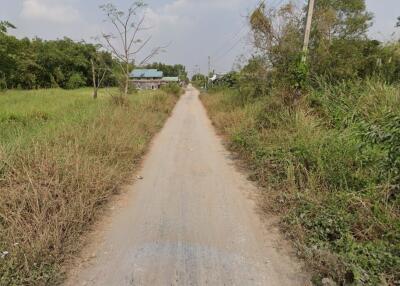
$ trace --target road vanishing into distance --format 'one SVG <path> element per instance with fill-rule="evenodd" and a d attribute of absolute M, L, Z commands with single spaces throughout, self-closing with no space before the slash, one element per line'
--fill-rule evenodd
<path fill-rule="evenodd" d="M 140 172 L 140 179 L 130 186 L 99 228 L 84 252 L 80 261 L 69 275 L 66 285 L 97 285 L 102 286 L 147 285 L 152 286 L 163 285 L 264 285 L 308 285 L 307 275 L 303 273 L 301 267 L 289 252 L 277 230 L 268 223 L 268 218 L 262 219 L 254 199 L 257 194 L 257 190 L 238 169 L 216 134 L 200 100 L 198 91 L 190 85 L 179 101 L 172 115 L 161 132 L 154 140 Z"/>

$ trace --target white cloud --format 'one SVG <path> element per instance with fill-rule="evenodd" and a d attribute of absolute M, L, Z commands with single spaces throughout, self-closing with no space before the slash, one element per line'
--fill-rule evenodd
<path fill-rule="evenodd" d="M 62 3 L 62 1 L 38 0 L 23 0 L 22 6 L 21 17 L 31 20 L 37 20 L 50 22 L 57 23 L 71 23 L 76 21 L 80 19 L 80 14 L 78 10 L 71 6 L 66 3 Z"/>

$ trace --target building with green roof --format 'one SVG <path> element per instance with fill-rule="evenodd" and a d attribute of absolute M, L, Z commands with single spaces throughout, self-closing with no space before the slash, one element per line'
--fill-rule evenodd
<path fill-rule="evenodd" d="M 162 86 L 171 83 L 180 83 L 179 77 L 164 77 L 163 72 L 156 69 L 136 69 L 131 72 L 130 76 L 131 80 L 131 84 L 138 89 L 145 90 L 154 89 L 158 89 Z"/>

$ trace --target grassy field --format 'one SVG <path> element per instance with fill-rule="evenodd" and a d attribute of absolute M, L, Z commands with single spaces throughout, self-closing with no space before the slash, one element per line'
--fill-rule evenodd
<path fill-rule="evenodd" d="M 400 100 L 399 87 L 371 81 L 370 82 L 348 83 L 333 86 L 322 84 L 300 100 L 291 103 L 284 92 L 276 90 L 262 97 L 250 98 L 236 90 L 221 90 L 202 95 L 202 99 L 216 127 L 225 134 L 230 148 L 239 154 L 252 171 L 251 177 L 263 187 L 265 200 L 261 203 L 266 212 L 280 213 L 282 217 L 282 226 L 286 234 L 293 239 L 298 250 L 315 274 L 314 283 L 320 285 L 322 278 L 330 277 L 341 285 L 398 285 L 400 278 Z"/>
<path fill-rule="evenodd" d="M 176 103 L 177 97 L 162 91 L 141 92 L 132 96 L 122 105 L 118 105 L 103 91 L 97 101 L 91 100 L 91 89 L 69 91 L 51 89 L 31 91 L 10 91 L 0 94 L 0 253 L 0 285 L 55 285 L 62 279 L 61 264 L 72 254 L 79 249 L 79 237 L 94 221 L 104 205 L 112 195 L 118 192 L 120 186 L 128 181 L 153 135 L 160 129 Z"/>

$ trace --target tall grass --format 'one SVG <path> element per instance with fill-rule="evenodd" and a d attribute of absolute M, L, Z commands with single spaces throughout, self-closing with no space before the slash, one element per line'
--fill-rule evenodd
<path fill-rule="evenodd" d="M 60 266 L 70 254 L 78 249 L 79 237 L 95 219 L 102 207 L 112 195 L 118 192 L 119 187 L 130 179 L 131 174 L 153 135 L 159 130 L 170 113 L 176 101 L 176 97 L 160 91 L 139 93 L 130 97 L 128 104 L 121 106 L 110 103 L 112 99 L 102 94 L 97 102 L 91 99 L 89 90 L 69 91 L 50 90 L 30 92 L 13 92 L 0 96 L 0 122 L 2 138 L 0 144 L 0 250 L 4 254 L 0 261 L 0 285 L 53 285 L 59 282 L 62 277 Z"/>
<path fill-rule="evenodd" d="M 269 96 L 243 100 L 244 96 L 234 90 L 229 90 L 203 95 L 202 99 L 216 126 L 226 134 L 230 147 L 241 155 L 252 171 L 252 178 L 265 188 L 263 206 L 267 212 L 274 211 L 282 214 L 282 225 L 287 233 L 295 242 L 301 254 L 315 271 L 315 281 L 318 286 L 322 278 L 329 277 L 341 284 L 376 285 L 384 282 L 393 285 L 400 280 L 400 170 L 399 166 L 400 150 L 400 100 L 399 87 L 373 81 L 329 85 L 321 81 L 318 87 L 293 104 L 287 104 L 281 90 L 273 90 Z"/>

